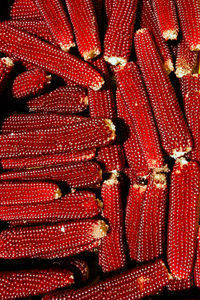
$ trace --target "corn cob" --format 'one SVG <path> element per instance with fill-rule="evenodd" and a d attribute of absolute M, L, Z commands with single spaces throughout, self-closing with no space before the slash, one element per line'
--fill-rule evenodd
<path fill-rule="evenodd" d="M 198 60 L 198 52 L 191 51 L 188 47 L 184 39 L 182 39 L 182 40 L 178 45 L 178 50 L 176 60 L 176 71 L 175 73 L 178 78 L 180 78 L 188 74 L 192 74 L 194 70 L 197 66 Z"/>
<path fill-rule="evenodd" d="M 41 294 L 56 290 L 58 288 L 70 286 L 74 283 L 74 277 L 73 273 L 69 270 L 60 268 L 47 268 L 45 269 L 22 270 L 18 271 L 8 271 L 0 272 L 0 292 L 2 299 L 14 299 L 24 297 L 32 296 Z"/>
<path fill-rule="evenodd" d="M 199 226 L 198 235 L 197 250 L 197 254 L 196 259 L 194 271 L 194 277 L 195 285 L 198 287 L 200 287 L 200 228 Z"/>
<path fill-rule="evenodd" d="M 146 29 L 141 29 L 136 32 L 135 39 L 135 46 L 138 62 L 141 69 L 144 80 L 149 96 L 160 135 L 161 139 L 162 145 L 167 154 L 174 158 L 178 158 L 191 151 L 192 143 L 191 137 L 185 121 L 173 88 L 171 83 L 163 67 L 161 60 L 149 31 Z"/>
<path fill-rule="evenodd" d="M 100 212 L 100 207 L 94 193 L 88 192 L 78 192 L 67 195 L 59 200 L 52 201 L 48 203 L 26 204 L 20 205 L 0 206 L 0 220 L 9 222 L 10 221 L 17 221 L 18 225 L 28 224 L 47 223 L 51 223 L 60 222 L 78 219 L 91 218 L 97 216 Z"/>
<path fill-rule="evenodd" d="M 5 24 L 1 23 L 0 26 L 0 50 L 9 55 L 13 55 L 17 59 L 36 65 L 36 66 L 49 72 L 73 81 L 80 85 L 92 87 L 90 88 L 97 90 L 101 88 L 104 82 L 103 78 L 99 74 L 99 73 L 86 63 L 81 61 L 81 60 L 70 54 L 65 52 L 46 42 L 21 30 L 19 30 Z M 40 54 L 44 52 L 45 56 Z"/>
<path fill-rule="evenodd" d="M 88 98 L 86 94 L 85 90 L 80 87 L 70 86 L 63 86 L 65 87 L 61 87 L 54 90 L 49 93 L 44 94 L 35 98 L 30 99 L 27 103 L 30 112 L 31 111 L 49 112 L 68 113 L 78 113 L 85 110 L 87 108 L 88 102 Z"/>
<path fill-rule="evenodd" d="M 74 259 L 70 259 L 70 265 L 71 265 L 76 268 L 76 269 L 80 275 L 81 279 L 83 282 L 87 281 L 87 280 L 89 276 L 89 269 L 88 264 L 85 260 L 78 258 L 72 258 Z"/>
<path fill-rule="evenodd" d="M 26 131 L 14 133 L 11 133 L 7 135 L 0 135 L 0 157 L 4 158 L 17 157 L 33 156 L 43 154 L 56 154 L 65 152 L 70 151 L 89 149 L 95 148 L 100 146 L 104 146 L 108 144 L 115 139 L 115 128 L 112 122 L 108 119 L 88 119 L 88 120 L 66 126 L 50 128 L 32 131 Z"/>
<path fill-rule="evenodd" d="M 141 148 L 138 137 L 137 137 L 135 129 L 132 121 L 123 99 L 119 90 L 116 91 L 116 96 L 117 112 L 119 119 L 121 136 L 122 134 L 126 139 L 123 144 L 125 154 L 129 167 L 133 169 L 135 174 L 138 176 L 145 177 L 149 172 L 148 166 Z"/>
<path fill-rule="evenodd" d="M 65 51 L 69 51 L 70 48 L 75 46 L 74 38 L 72 30 L 71 25 L 65 12 L 61 1 L 59 0 L 45 0 L 47 1 L 39 0 L 35 0 L 35 4 L 36 4 L 48 27 L 51 32 L 52 35 L 57 42 L 61 49 Z"/>
<path fill-rule="evenodd" d="M 75 299 L 82 299 L 86 300 L 92 299 L 96 299 L 100 300 L 105 299 L 111 300 L 112 299 L 140 299 L 146 296 L 157 293 L 163 289 L 169 282 L 170 276 L 165 265 L 162 260 L 157 260 L 153 263 L 149 263 L 144 265 L 116 275 L 106 279 L 96 284 L 90 285 L 77 290 L 70 290 L 62 292 L 51 293 L 51 295 L 44 296 L 43 300 L 52 299 L 50 300 Z"/>
<path fill-rule="evenodd" d="M 168 46 L 162 37 L 157 23 L 155 15 L 154 16 L 151 0 L 143 0 L 142 4 L 140 5 L 141 11 L 141 20 L 140 24 L 142 28 L 148 28 L 148 29 L 151 33 L 156 43 L 157 48 L 161 56 L 164 67 L 166 69 L 167 73 L 174 71 L 173 60 L 170 50 Z"/>
<path fill-rule="evenodd" d="M 4 57 L 0 59 L 0 92 L 1 94 L 5 87 L 5 85 L 6 85 L 10 74 L 14 66 L 13 60 L 11 58 L 7 57 Z"/>
<path fill-rule="evenodd" d="M 101 47 L 100 43 L 97 23 L 94 6 L 92 0 L 65 0 L 68 10 L 73 27 L 75 35 L 76 42 L 80 53 L 84 60 L 88 60 L 93 58 L 99 55 L 101 51 Z"/>
<path fill-rule="evenodd" d="M 191 131 L 194 143 L 194 147 L 189 155 L 190 158 L 199 162 L 200 162 L 200 91 L 192 91 L 188 93 L 187 93 L 184 98 L 184 104 L 185 112 L 190 131 Z"/>
<path fill-rule="evenodd" d="M 169 201 L 168 239 L 167 257 L 170 270 L 173 276 L 179 279 L 187 279 L 190 275 L 193 267 L 197 234 L 199 218 L 199 206 L 200 184 L 200 169 L 198 163 L 190 161 L 191 162 L 186 161 L 185 158 L 181 158 L 176 162 L 171 175 L 171 181 Z"/>
<path fill-rule="evenodd" d="M 104 221 L 98 220 L 91 220 L 89 219 L 80 221 L 61 223 L 41 226 L 12 228 L 1 232 L 0 237 L 0 257 L 5 259 L 30 258 L 42 257 L 44 255 L 52 255 L 52 259 L 55 256 L 54 251 L 63 250 L 63 257 L 72 255 L 72 254 L 76 253 L 76 247 L 78 251 L 80 251 L 79 247 L 84 245 L 86 249 L 89 244 L 99 240 L 106 236 L 106 232 L 108 228 Z"/>
<path fill-rule="evenodd" d="M 138 228 L 138 244 L 136 256 L 136 261 L 146 261 L 154 259 L 162 255 L 163 251 L 164 242 L 165 218 L 166 204 L 167 188 L 166 175 L 157 173 L 151 176 L 150 181 L 147 187 L 142 205 L 141 212 L 140 222 Z"/>
<path fill-rule="evenodd" d="M 160 0 L 152 0 L 152 3 L 157 22 L 161 33 L 163 38 L 166 40 L 177 40 L 179 29 L 178 20 L 177 20 L 175 4 L 173 0 L 166 0 L 168 1 Z"/>
<path fill-rule="evenodd" d="M 181 91 L 184 98 L 185 97 L 187 93 L 192 91 L 193 90 L 200 90 L 200 74 L 190 74 L 183 76 L 180 80 Z"/>
<path fill-rule="evenodd" d="M 110 178 L 103 183 L 101 190 L 101 197 L 103 201 L 103 215 L 106 220 L 108 220 L 110 228 L 110 231 L 106 237 L 102 241 L 99 251 L 99 263 L 102 268 L 103 272 L 110 272 L 124 267 L 125 263 L 125 256 L 123 240 L 123 222 L 122 199 L 122 186 L 117 178 L 116 174 L 112 174 Z"/>
<path fill-rule="evenodd" d="M 199 29 L 200 23 L 200 4 L 199 0 L 186 0 L 188 1 L 182 0 L 176 0 L 178 11 L 180 24 L 183 37 L 185 39 L 188 46 L 191 51 L 199 51 L 200 49 L 200 33 Z"/>
<path fill-rule="evenodd" d="M 55 183 L 41 182 L 2 182 L 1 180 L 0 185 L 0 205 L 18 205 L 25 204 L 40 203 L 49 202 L 54 200 L 60 198 L 62 194 L 59 188 Z"/>
<path fill-rule="evenodd" d="M 96 149 L 88 149 L 90 150 L 73 151 L 60 154 L 44 155 L 29 157 L 18 158 L 4 159 L 1 160 L 1 165 L 3 169 L 14 169 L 12 170 L 25 169 L 38 168 L 51 166 L 58 165 L 76 163 L 78 162 L 91 160 L 95 157 L 96 153 Z"/>
<path fill-rule="evenodd" d="M 133 37 L 134 25 L 136 13 L 137 4 L 138 0 L 128 1 L 121 0 L 119 1 L 114 1 L 112 4 L 112 9 L 109 21 L 104 40 L 104 59 L 113 65 L 121 64 L 125 64 L 128 60 L 130 56 L 131 52 Z"/>
<path fill-rule="evenodd" d="M 114 144 L 114 145 L 107 146 L 105 147 L 101 147 L 98 151 L 97 157 L 96 158 L 99 163 L 101 163 L 102 167 L 103 167 L 104 171 L 109 172 L 117 171 L 119 172 L 123 170 L 124 168 L 125 163 L 124 152 L 122 146 L 118 144 Z"/>
<path fill-rule="evenodd" d="M 4 134 L 8 134 L 14 132 L 18 133 L 16 132 L 30 131 L 48 128 L 52 128 L 57 127 L 70 125 L 85 121 L 87 120 L 87 118 L 80 116 L 67 115 L 55 114 L 35 113 L 33 114 L 15 114 L 11 115 L 5 119 L 3 120 L 2 129 L 2 133 Z"/>
<path fill-rule="evenodd" d="M 98 164 L 94 162 L 78 162 L 80 163 L 62 165 L 43 168 L 36 168 L 28 170 L 13 171 L 7 172 L 0 174 L 0 180 L 27 180 L 31 181 L 40 180 L 50 180 L 63 182 L 71 187 L 75 187 L 80 188 L 89 187 L 93 186 L 98 183 L 102 180 L 102 172 Z"/>
<path fill-rule="evenodd" d="M 105 0 L 105 4 L 106 14 L 109 21 L 112 11 L 113 2 L 115 1 L 111 0 Z"/>
<path fill-rule="evenodd" d="M 130 182 L 130 185 L 134 185 L 136 183 L 144 184 L 143 180 L 141 183 L 141 180 L 142 178 L 136 176 L 135 172 L 133 168 L 128 168 L 128 167 L 123 170 L 124 173 L 128 178 Z"/>
<path fill-rule="evenodd" d="M 12 93 L 14 97 L 18 99 L 30 96 L 34 96 L 42 92 L 46 87 L 48 85 L 51 83 L 51 75 L 47 75 L 47 73 L 39 68 L 34 68 L 36 69 L 29 70 L 22 73 L 16 77 L 13 83 L 12 89 Z"/>
<path fill-rule="evenodd" d="M 35 19 L 38 20 L 42 19 L 42 17 L 36 5 L 34 0 L 15 0 L 11 8 L 10 15 L 12 20 L 31 20 Z"/>
<path fill-rule="evenodd" d="M 115 73 L 119 90 L 124 101 L 128 109 L 131 118 L 135 128 L 136 133 L 146 161 L 149 168 L 161 168 L 164 164 L 158 136 L 148 101 L 139 72 L 138 68 L 133 62 L 129 62 L 124 66 L 119 66 L 115 67 Z"/>
<path fill-rule="evenodd" d="M 182 291 L 188 289 L 190 289 L 193 285 L 193 280 L 192 276 L 187 277 L 189 278 L 183 279 L 178 279 L 175 277 L 170 280 L 168 285 L 167 286 L 168 290 L 173 291 Z"/>

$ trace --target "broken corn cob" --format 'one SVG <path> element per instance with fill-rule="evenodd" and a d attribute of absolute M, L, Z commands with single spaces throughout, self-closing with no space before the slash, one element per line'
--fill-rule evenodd
<path fill-rule="evenodd" d="M 195 251 L 199 218 L 199 206 L 200 184 L 200 169 L 198 163 L 192 161 L 188 162 L 185 158 L 180 158 L 175 164 L 171 176 L 171 181 L 169 199 L 169 208 L 168 231 L 168 239 L 167 258 L 169 267 L 172 275 L 178 279 L 187 279 L 191 274 L 194 262 Z"/>

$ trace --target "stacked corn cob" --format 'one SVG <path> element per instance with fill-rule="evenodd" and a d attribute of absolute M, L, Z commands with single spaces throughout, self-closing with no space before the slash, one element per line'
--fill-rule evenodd
<path fill-rule="evenodd" d="M 0 23 L 0 49 L 2 53 L 1 64 L 0 91 L 12 80 L 12 69 L 21 71 L 12 81 L 13 113 L 2 120 L 0 139 L 0 156 L 2 171 L 0 175 L 0 221 L 7 226 L 0 233 L 0 259 L 12 260 L 17 266 L 16 270 L 0 271 L 0 293 L 4 300 L 46 294 L 43 299 L 138 299 L 161 291 L 166 285 L 170 291 L 182 290 L 200 285 L 199 200 L 200 188 L 200 86 L 197 71 L 200 46 L 199 28 L 200 24 L 200 2 L 196 0 L 149 0 L 135 1 L 53 0 L 15 0 L 11 8 L 10 19 Z M 98 263 L 103 271 L 101 281 L 77 290 L 60 289 L 88 279 L 88 266 L 84 259 L 87 250 L 90 260 L 94 252 L 98 252 Z M 35 259 L 44 260 L 44 265 L 32 268 Z M 28 259 L 31 263 L 23 267 L 17 264 Z M 128 261 L 134 261 L 136 268 L 129 269 Z M 25 99 L 18 107 L 15 101 L 21 98 Z M 65 258 L 74 256 L 67 265 Z M 74 277 L 78 269 L 79 278 Z M 176 86 L 180 79 L 180 89 Z M 121 272 L 113 276 L 111 272 Z M 182 105 L 180 91 L 184 100 Z M 136 62 L 131 61 L 136 56 Z"/>

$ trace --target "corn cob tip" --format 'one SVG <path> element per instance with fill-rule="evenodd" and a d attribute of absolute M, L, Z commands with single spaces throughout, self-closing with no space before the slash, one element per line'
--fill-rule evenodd
<path fill-rule="evenodd" d="M 71 44 L 64 45 L 61 43 L 59 43 L 60 48 L 65 52 L 68 52 L 69 51 L 71 47 L 75 47 L 77 45 L 74 43 L 69 43 Z"/>
<path fill-rule="evenodd" d="M 60 188 L 58 188 L 55 190 L 54 199 L 58 199 L 62 196 L 62 192 L 61 192 Z"/>
<path fill-rule="evenodd" d="M 97 205 L 100 206 L 98 207 L 102 209 L 103 207 L 103 202 L 98 198 L 94 198 L 97 203 Z"/>
<path fill-rule="evenodd" d="M 142 33 L 146 33 L 144 32 L 148 31 L 148 28 L 142 28 L 138 29 L 135 33 L 136 35 Z"/>
<path fill-rule="evenodd" d="M 139 193 L 142 193 L 146 191 L 147 187 L 147 185 L 139 184 L 135 184 L 133 185 L 134 189 L 138 190 Z"/>
<path fill-rule="evenodd" d="M 168 74 L 169 74 L 174 71 L 174 68 L 173 63 L 171 59 L 169 59 L 164 62 L 164 67 L 167 73 Z"/>
<path fill-rule="evenodd" d="M 97 91 L 101 89 L 105 82 L 103 78 L 101 77 L 96 84 L 95 81 L 90 87 L 92 90 Z"/>
<path fill-rule="evenodd" d="M 181 157 L 188 153 L 192 150 L 192 147 L 189 146 L 183 149 L 181 146 L 180 149 L 176 150 L 178 149 L 174 149 L 173 154 L 170 156 L 175 159 L 176 159 Z M 187 142 L 190 143 L 190 141 Z"/>
<path fill-rule="evenodd" d="M 114 66 L 119 65 L 125 65 L 127 63 L 127 59 L 120 57 L 113 57 L 115 56 L 110 57 L 104 56 L 105 61 L 106 61 L 112 65 Z"/>
<path fill-rule="evenodd" d="M 191 46 L 190 50 L 193 51 L 200 51 L 200 44 L 196 44 L 198 45 L 195 45 L 195 47 L 191 45 Z"/>
<path fill-rule="evenodd" d="M 162 35 L 165 40 L 177 40 L 178 34 L 178 32 L 175 28 L 174 30 L 170 29 L 169 30 L 165 30 Z"/>
<path fill-rule="evenodd" d="M 160 189 L 165 188 L 166 188 L 167 183 L 166 176 L 165 174 L 161 173 L 155 173 L 157 174 L 153 174 L 153 182 L 156 186 L 156 187 Z"/>
<path fill-rule="evenodd" d="M 107 126 L 109 129 L 110 132 L 111 130 L 110 140 L 115 140 L 116 136 L 116 128 L 112 121 L 109 119 L 105 119 L 105 122 Z"/>
<path fill-rule="evenodd" d="M 118 180 L 119 174 L 117 171 L 113 171 L 111 174 L 111 177 L 107 180 L 105 180 L 103 184 L 107 185 L 110 186 L 108 185 L 118 184 Z"/>
<path fill-rule="evenodd" d="M 177 159 L 176 162 L 180 164 L 181 168 L 182 167 L 187 164 L 188 164 L 188 160 L 184 157 L 181 157 Z"/>
<path fill-rule="evenodd" d="M 52 75 L 51 77 L 51 75 L 47 75 L 46 78 L 46 84 L 51 84 Z"/>
<path fill-rule="evenodd" d="M 80 99 L 80 103 L 82 104 L 86 104 L 84 105 L 88 106 L 88 96 L 82 96 Z"/>
<path fill-rule="evenodd" d="M 2 63 L 5 63 L 7 67 L 13 67 L 14 65 L 14 63 L 12 59 L 8 57 L 4 57 L 0 59 L 4 62 Z"/>
<path fill-rule="evenodd" d="M 153 169 L 153 173 L 156 173 L 154 174 L 159 173 L 166 173 L 170 172 L 170 170 L 167 165 L 165 165 L 159 168 L 155 168 Z"/>
<path fill-rule="evenodd" d="M 85 61 L 92 59 L 98 56 L 99 54 L 100 56 L 100 50 L 97 48 L 93 48 L 95 49 L 91 49 L 88 51 L 83 53 L 83 57 Z"/>
<path fill-rule="evenodd" d="M 95 239 L 99 239 L 104 237 L 106 236 L 109 229 L 109 226 L 102 220 L 98 220 L 98 221 L 95 225 L 94 223 L 93 230 L 92 234 Z"/>

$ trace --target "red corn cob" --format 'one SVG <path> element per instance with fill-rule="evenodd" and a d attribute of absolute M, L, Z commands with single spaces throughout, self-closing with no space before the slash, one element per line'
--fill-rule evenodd
<path fill-rule="evenodd" d="M 179 28 L 177 19 L 176 12 L 175 4 L 173 0 L 166 0 L 168 1 L 160 0 L 152 0 L 152 3 L 154 11 L 159 28 L 162 35 L 165 40 L 177 40 Z"/>
<path fill-rule="evenodd" d="M 25 205 L 26 204 L 20 205 L 0 206 L 0 220 L 5 221 L 17 221 L 17 223 L 22 225 L 25 224 L 50 223 L 54 223 L 58 221 L 65 221 L 78 219 L 91 218 L 97 216 L 100 212 L 100 208 L 98 200 L 93 193 L 89 192 L 78 192 L 67 195 L 59 200 L 52 201 L 48 203 L 42 203 L 34 204 L 36 203 Z"/>
<path fill-rule="evenodd" d="M 35 19 L 38 20 L 42 19 L 42 17 L 36 5 L 34 0 L 15 0 L 14 3 L 11 8 L 10 15 L 12 19 L 17 20 L 19 19 L 24 20 L 31 20 Z"/>
<path fill-rule="evenodd" d="M 54 90 L 49 93 L 44 94 L 35 98 L 30 99 L 27 103 L 30 112 L 31 111 L 49 112 L 68 113 L 77 113 L 82 111 L 86 109 L 88 104 L 88 98 L 86 94 L 85 90 L 80 87 L 70 86 L 63 86 L 65 87 L 61 87 Z"/>
<path fill-rule="evenodd" d="M 32 19 L 28 20 L 24 19 L 21 19 L 17 20 L 13 20 L 5 21 L 4 23 L 9 26 L 16 27 L 14 28 L 19 29 L 27 32 L 51 43 L 55 45 L 57 45 L 57 44 L 52 35 L 45 21 L 43 20 L 38 20 Z"/>
<path fill-rule="evenodd" d="M 80 188 L 89 187 L 93 186 L 98 183 L 102 180 L 102 172 L 98 164 L 94 162 L 78 162 L 80 163 L 49 167 L 43 168 L 35 168 L 30 170 L 14 171 L 7 172 L 0 174 L 0 180 L 41 180 L 50 180 L 63 182 L 71 187 L 75 187 Z"/>
<path fill-rule="evenodd" d="M 180 81 L 181 91 L 184 98 L 187 93 L 192 91 L 193 90 L 200 90 L 200 74 L 189 74 L 184 76 L 180 79 Z"/>
<path fill-rule="evenodd" d="M 183 157 L 176 162 L 171 175 L 171 181 L 169 203 L 168 237 L 167 259 L 170 270 L 173 276 L 179 279 L 187 279 L 190 275 L 193 267 L 198 226 L 199 218 L 199 206 L 200 184 L 200 170 L 198 162 L 186 161 Z"/>
<path fill-rule="evenodd" d="M 157 260 L 153 263 L 149 263 L 131 270 L 116 275 L 106 279 L 96 284 L 84 287 L 80 289 L 76 290 L 67 290 L 63 292 L 58 292 L 50 294 L 44 297 L 43 300 L 49 299 L 53 300 L 60 299 L 58 300 L 66 299 L 82 299 L 86 300 L 92 299 L 96 299 L 100 300 L 105 299 L 111 300 L 112 299 L 140 299 L 146 296 L 157 293 L 163 289 L 169 282 L 170 276 L 165 265 L 162 260 Z"/>
<path fill-rule="evenodd" d="M 2 92 L 5 87 L 5 86 L 7 83 L 9 76 L 9 75 L 12 70 L 14 66 L 13 60 L 8 57 L 4 57 L 0 59 L 0 93 L 2 93 Z"/>
<path fill-rule="evenodd" d="M 158 136 L 149 104 L 137 66 L 133 62 L 129 62 L 124 66 L 119 66 L 115 68 L 115 73 L 119 90 L 124 101 L 128 109 L 131 118 L 135 128 L 136 133 L 138 137 L 140 145 L 149 168 L 161 168 L 164 164 Z"/>
<path fill-rule="evenodd" d="M 184 39 L 182 39 L 182 40 L 178 45 L 178 50 L 176 60 L 176 71 L 175 73 L 178 78 L 180 78 L 188 74 L 192 74 L 197 65 L 198 61 L 198 52 L 191 51 L 188 47 Z"/>
<path fill-rule="evenodd" d="M 189 155 L 190 158 L 199 162 L 200 162 L 200 91 L 192 91 L 188 93 L 187 93 L 184 98 L 184 104 L 185 112 L 190 131 L 191 131 L 194 143 L 194 147 Z"/>
<path fill-rule="evenodd" d="M 140 223 L 138 227 L 138 235 L 137 237 L 138 241 L 136 259 L 138 261 L 146 261 L 151 260 L 162 255 L 163 251 L 164 242 L 165 218 L 166 204 L 167 188 L 166 175 L 157 173 L 152 176 L 146 190 L 142 206 L 141 211 Z"/>
<path fill-rule="evenodd" d="M 113 65 L 122 64 L 126 63 L 130 57 L 132 45 L 135 17 L 136 16 L 137 0 L 130 1 L 119 0 L 121 1 L 112 1 L 112 8 L 107 29 L 105 36 L 104 43 L 104 59 Z"/>
<path fill-rule="evenodd" d="M 125 256 L 123 240 L 123 222 L 122 199 L 121 190 L 122 186 L 116 176 L 116 174 L 112 174 L 111 178 L 105 181 L 104 182 L 101 189 L 101 197 L 103 201 L 103 215 L 106 220 L 108 220 L 110 228 L 110 231 L 106 237 L 102 241 L 99 252 L 99 264 L 101 265 L 103 272 L 108 272 L 116 270 L 124 267 L 125 263 Z"/>
<path fill-rule="evenodd" d="M 103 220 L 92 220 L 88 219 L 88 220 L 47 225 L 31 227 L 24 227 L 14 228 L 1 232 L 0 237 L 0 257 L 9 259 L 42 257 L 44 255 L 52 255 L 52 259 L 55 254 L 52 252 L 62 250 L 63 252 L 63 257 L 73 255 L 77 248 L 77 254 L 80 246 L 86 246 L 96 241 L 97 241 L 106 236 L 106 232 L 108 227 Z"/>
<path fill-rule="evenodd" d="M 86 63 L 77 58 L 70 54 L 65 52 L 46 42 L 40 40 L 40 39 L 25 32 L 14 28 L 5 24 L 0 23 L 0 50 L 5 53 L 9 55 L 13 55 L 17 59 L 33 64 L 40 68 L 57 75 L 62 77 L 62 78 L 71 80 L 75 82 L 80 85 L 86 86 L 96 90 L 100 89 L 104 83 L 103 79 L 99 74 L 99 73 Z M 40 54 L 44 52 L 45 56 Z"/>
<path fill-rule="evenodd" d="M 113 2 L 115 1 L 111 0 L 105 0 L 105 2 L 106 14 L 109 21 L 112 11 Z"/>
<path fill-rule="evenodd" d="M 68 10 L 73 27 L 75 35 L 77 45 L 80 53 L 84 60 L 88 60 L 93 58 L 99 55 L 101 51 L 101 47 L 99 38 L 98 29 L 94 6 L 92 0 L 65 0 Z"/>
<path fill-rule="evenodd" d="M 79 272 L 79 273 L 81 276 L 81 280 L 83 281 L 87 281 L 87 280 L 89 276 L 89 271 L 88 264 L 85 260 L 76 258 L 74 258 L 70 260 L 70 265 L 74 266 Z"/>
<path fill-rule="evenodd" d="M 170 280 L 168 285 L 167 286 L 168 290 L 173 291 L 180 291 L 188 289 L 192 287 L 193 285 L 193 280 L 192 276 L 187 277 L 189 278 L 183 279 L 178 279 L 175 277 Z"/>
<path fill-rule="evenodd" d="M 186 0 L 188 1 L 182 0 L 176 0 L 176 2 L 178 9 L 179 19 L 182 33 L 183 37 L 186 41 L 190 50 L 193 51 L 199 51 L 200 49 L 200 33 L 199 29 L 200 23 L 200 2 L 197 0 Z"/>
<path fill-rule="evenodd" d="M 7 135 L 0 135 L 0 156 L 3 158 L 17 157 L 32 156 L 43 154 L 56 154 L 64 152 L 74 150 L 72 151 L 79 150 L 90 149 L 106 145 L 115 139 L 115 128 L 112 122 L 108 119 L 103 120 L 101 119 L 88 119 L 88 120 L 66 126 L 50 128 L 32 131 L 26 131 L 15 133 L 11 133 Z"/>
<path fill-rule="evenodd" d="M 160 135 L 161 139 L 162 145 L 167 154 L 175 158 L 180 157 L 191 151 L 192 143 L 191 137 L 185 121 L 173 88 L 171 83 L 163 67 L 161 60 L 151 36 L 147 29 L 141 29 L 136 32 L 135 39 L 135 46 L 138 62 L 141 69 L 144 80 L 149 96 Z"/>
<path fill-rule="evenodd" d="M 19 132 L 43 129 L 47 128 L 51 128 L 70 125 L 87 120 L 87 118 L 80 116 L 65 115 L 57 114 L 56 114 L 34 113 L 36 114 L 15 114 L 11 115 L 5 119 L 4 120 L 2 126 L 2 133 L 4 134 L 8 134 L 14 132 Z"/>
<path fill-rule="evenodd" d="M 4 159 L 1 160 L 1 165 L 3 169 L 28 169 L 41 167 L 45 167 L 70 163 L 76 163 L 82 161 L 93 160 L 91 159 L 95 158 L 96 153 L 96 149 L 88 149 L 90 150 L 85 150 L 68 152 L 60 154 L 45 155 L 22 158 L 18 158 Z"/>
<path fill-rule="evenodd" d="M 129 166 L 130 167 L 134 170 L 134 172 L 137 176 L 146 177 L 149 172 L 148 166 L 141 148 L 138 137 L 137 137 L 135 129 L 132 121 L 123 99 L 119 90 L 117 90 L 116 93 L 117 115 L 118 113 L 119 121 L 120 125 L 122 125 L 120 129 L 122 135 L 126 137 L 126 139 L 124 143 L 123 144 L 124 149 L 126 158 Z M 123 123 L 124 121 L 126 128 L 124 128 Z"/>
<path fill-rule="evenodd" d="M 63 8 L 62 3 L 60 0 L 44 0 L 46 1 L 40 0 L 35 0 L 35 4 L 36 4 L 48 27 L 52 34 L 52 35 L 57 42 L 61 49 L 65 51 L 69 51 L 70 48 L 75 46 L 73 33 L 72 30 L 71 25 L 64 10 L 64 6 Z"/>
<path fill-rule="evenodd" d="M 136 256 L 138 247 L 138 237 L 137 239 L 139 227 L 142 211 L 142 206 L 144 201 L 145 193 L 147 186 L 142 184 L 137 184 L 132 182 L 130 187 L 129 190 L 126 207 L 125 225 L 126 231 L 126 237 L 128 245 L 129 251 L 129 255 L 131 259 L 132 260 L 136 260 Z"/>
<path fill-rule="evenodd" d="M 98 154 L 96 158 L 98 162 L 102 164 L 103 168 L 106 172 L 110 172 L 117 171 L 119 172 L 123 170 L 124 168 L 125 163 L 124 152 L 122 147 L 123 146 L 114 144 L 115 145 L 105 146 L 107 147 L 102 147 L 98 150 Z"/>
<path fill-rule="evenodd" d="M 159 29 L 155 15 L 154 16 L 151 0 L 143 0 L 141 7 L 141 27 L 144 28 L 148 28 L 148 29 L 151 33 L 156 43 L 157 48 L 161 56 L 164 67 L 166 69 L 167 73 L 174 71 L 173 60 L 170 50 L 168 46 L 162 37 Z"/>
<path fill-rule="evenodd" d="M 13 96 L 18 99 L 26 97 L 33 95 L 36 95 L 43 91 L 46 87 L 48 85 L 51 83 L 51 75 L 47 75 L 46 72 L 38 68 L 34 68 L 36 69 L 29 70 L 22 73 L 16 77 L 13 83 L 12 90 Z"/>
<path fill-rule="evenodd" d="M 1 180 L 0 185 L 0 205 L 16 205 L 27 204 L 38 203 L 49 202 L 54 200 L 60 198 L 62 194 L 59 188 L 55 183 L 39 182 L 2 182 Z"/>
<path fill-rule="evenodd" d="M 194 277 L 195 285 L 198 287 L 200 287 L 200 228 L 199 226 L 198 235 L 197 251 L 196 263 L 195 264 L 194 273 Z"/>
<path fill-rule="evenodd" d="M 48 292 L 56 290 L 58 288 L 69 286 L 74 283 L 74 278 L 73 274 L 70 270 L 58 268 L 51 268 L 47 269 L 22 270 L 18 271 L 8 271 L 0 272 L 0 292 L 2 299 L 13 299 L 37 295 Z"/>

